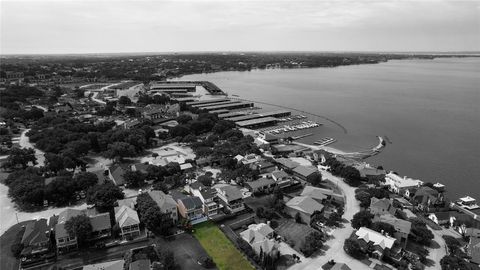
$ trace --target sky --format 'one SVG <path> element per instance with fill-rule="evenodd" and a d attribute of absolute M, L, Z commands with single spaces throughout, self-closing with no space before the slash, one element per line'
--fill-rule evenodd
<path fill-rule="evenodd" d="M 416 51 L 480 51 L 480 1 L 436 0 L 379 0 L 255 1 L 207 1 L 203 0 L 179 1 L 118 1 L 114 0 L 50 1 L 0 0 L 0 54 L 48 54 L 81 53 L 222 51 Z"/>

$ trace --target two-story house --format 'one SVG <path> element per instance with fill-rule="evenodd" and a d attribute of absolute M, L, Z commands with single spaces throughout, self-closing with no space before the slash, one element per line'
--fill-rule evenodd
<path fill-rule="evenodd" d="M 219 206 L 220 205 L 216 202 L 217 198 L 216 190 L 209 187 L 204 186 L 203 184 L 198 181 L 193 183 L 192 183 L 189 188 L 191 194 L 197 197 L 202 201 L 204 214 L 208 216 L 208 217 L 212 217 L 218 214 Z"/>
<path fill-rule="evenodd" d="M 392 172 L 391 172 L 385 175 L 385 185 L 387 185 L 390 190 L 391 191 L 397 194 L 405 194 L 406 191 L 411 188 L 419 187 L 423 185 L 423 181 L 405 177 L 401 177 L 398 175 Z"/>
<path fill-rule="evenodd" d="M 128 206 L 127 205 L 123 205 L 114 208 L 115 215 L 115 219 L 121 231 L 120 235 L 125 239 L 132 238 L 140 235 L 140 221 L 137 212 Z"/>
<path fill-rule="evenodd" d="M 168 195 L 161 191 L 157 190 L 153 190 L 148 192 L 148 194 L 155 202 L 159 207 L 162 213 L 167 214 L 168 214 L 175 223 L 178 221 L 177 206 L 177 204 L 170 194 Z"/>
<path fill-rule="evenodd" d="M 208 216 L 204 214 L 203 202 L 201 201 L 199 197 L 193 196 L 185 196 L 177 200 L 177 205 L 179 214 L 185 219 L 189 221 L 191 225 L 194 225 L 206 221 L 208 218 Z"/>
<path fill-rule="evenodd" d="M 245 207 L 243 203 L 243 197 L 242 193 L 239 188 L 235 186 L 228 185 L 226 186 L 218 187 L 216 188 L 217 192 L 217 195 L 220 200 L 220 202 L 225 208 L 226 209 L 232 213 L 236 213 L 241 211 L 245 209 Z"/>

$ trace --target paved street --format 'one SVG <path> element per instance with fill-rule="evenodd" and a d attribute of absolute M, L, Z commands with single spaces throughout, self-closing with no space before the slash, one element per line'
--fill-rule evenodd
<path fill-rule="evenodd" d="M 361 262 L 347 255 L 343 249 L 344 240 L 350 236 L 353 231 L 353 229 L 350 224 L 350 220 L 352 219 L 354 214 L 360 210 L 359 204 L 355 198 L 355 188 L 348 186 L 341 178 L 334 176 L 328 172 L 322 170 L 321 172 L 324 179 L 327 178 L 338 186 L 342 191 L 346 198 L 345 212 L 343 216 L 344 219 L 348 220 L 348 223 L 344 223 L 344 228 L 338 228 L 332 233 L 333 238 L 328 240 L 325 244 L 328 248 L 325 253 L 317 257 L 304 259 L 300 264 L 293 265 L 290 269 L 298 270 L 309 269 L 315 270 L 320 269 L 322 265 L 333 259 L 334 261 L 348 264 L 351 269 L 361 270 L 370 268 Z"/>

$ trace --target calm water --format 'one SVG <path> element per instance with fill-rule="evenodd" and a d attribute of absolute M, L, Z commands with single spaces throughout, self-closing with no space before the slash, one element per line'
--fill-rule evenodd
<path fill-rule="evenodd" d="M 344 126 L 349 131 L 345 134 L 342 129 L 320 118 L 312 118 L 325 125 L 315 130 L 316 135 L 303 140 L 310 143 L 322 137 L 334 137 L 339 141 L 331 146 L 344 150 L 359 150 L 369 148 L 377 144 L 376 135 L 386 135 L 392 143 L 379 155 L 368 159 L 371 164 L 380 165 L 389 170 L 394 170 L 401 174 L 431 182 L 439 181 L 447 185 L 450 198 L 454 199 L 467 194 L 480 200 L 480 58 L 449 58 L 451 59 L 393 61 L 374 65 L 364 65 L 328 68 L 284 70 L 268 70 L 245 72 L 226 72 L 185 76 L 181 79 L 212 81 L 229 94 L 234 94 L 243 98 L 272 103 L 295 108 L 331 118 Z"/>

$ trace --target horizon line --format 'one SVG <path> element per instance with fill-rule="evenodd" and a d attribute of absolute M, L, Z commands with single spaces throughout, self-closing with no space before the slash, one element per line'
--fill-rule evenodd
<path fill-rule="evenodd" d="M 189 54 L 193 53 L 200 54 L 218 54 L 233 53 L 237 54 L 246 53 L 244 54 L 253 53 L 331 53 L 335 54 L 348 53 L 367 53 L 390 54 L 432 54 L 430 55 L 439 54 L 480 54 L 480 50 L 478 51 L 428 51 L 420 50 L 416 51 L 374 50 L 321 50 L 316 51 L 308 50 L 257 50 L 215 50 L 217 51 L 201 50 L 197 51 L 191 50 L 193 51 L 146 51 L 142 52 L 138 51 L 124 52 L 88 52 L 82 53 L 78 52 L 60 53 L 0 53 L 0 57 L 11 56 L 55 56 L 78 55 L 78 56 L 85 55 L 135 55 L 133 54 L 142 55 L 155 54 L 159 55 L 166 54 Z"/>

